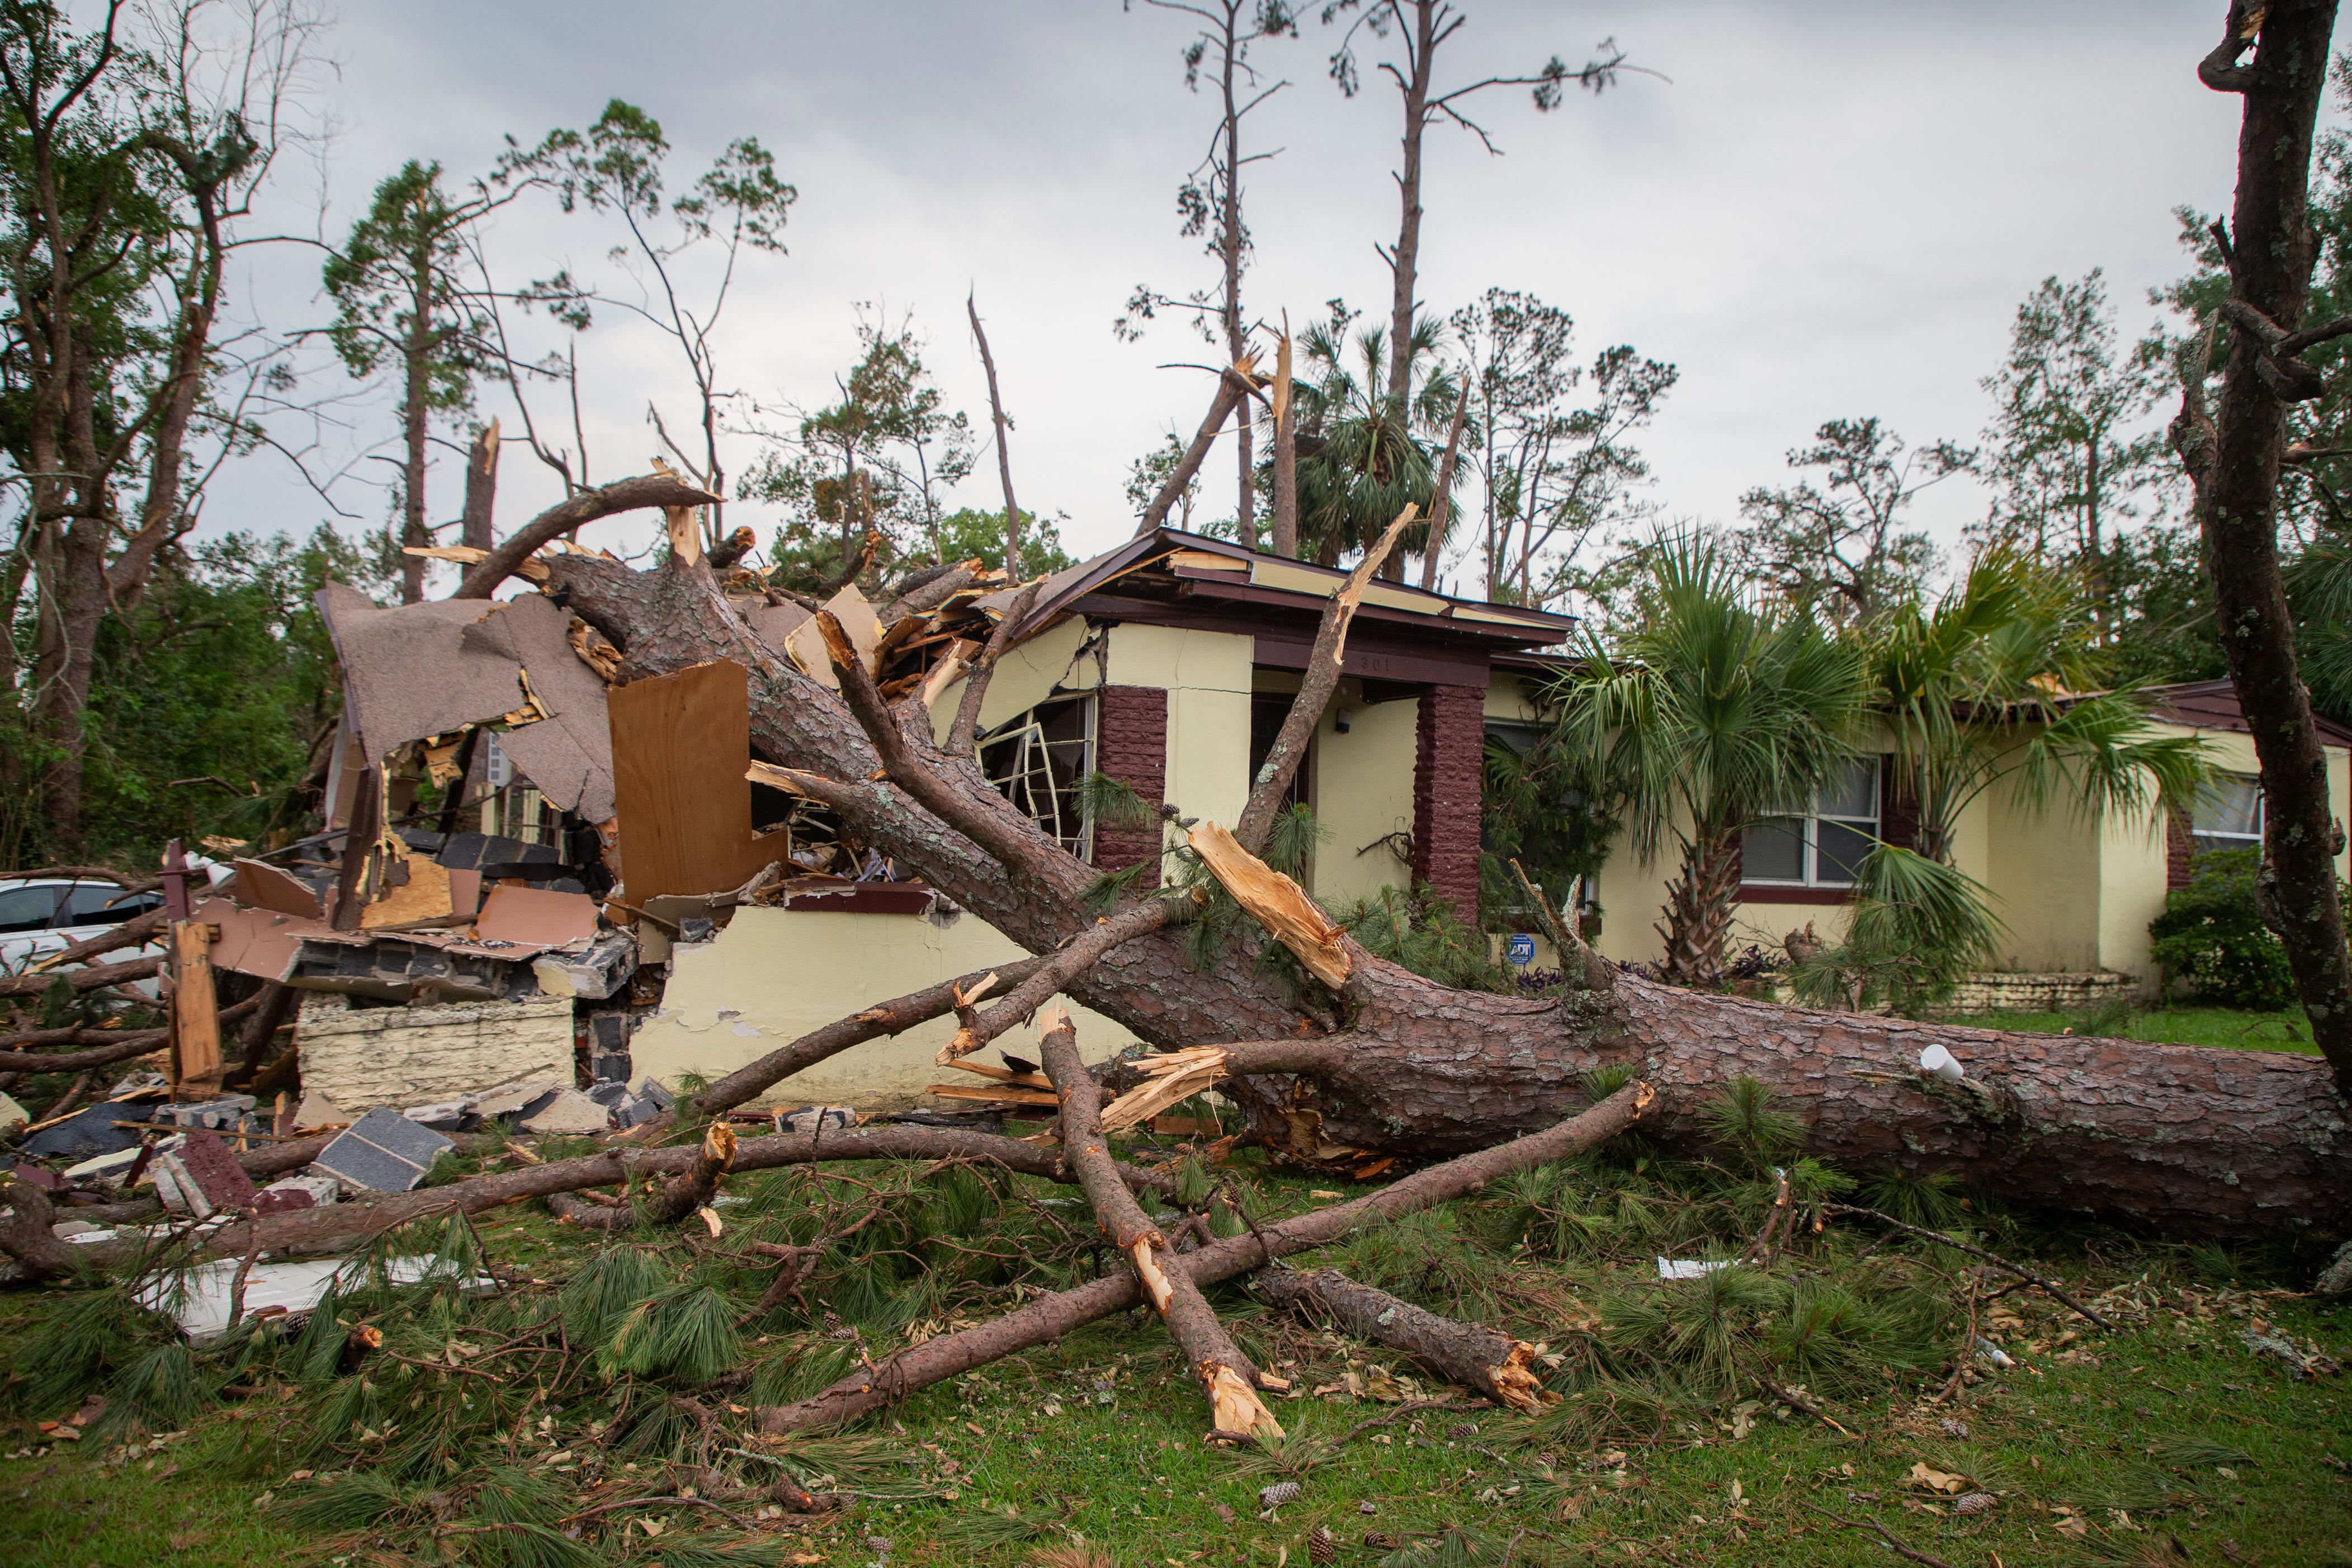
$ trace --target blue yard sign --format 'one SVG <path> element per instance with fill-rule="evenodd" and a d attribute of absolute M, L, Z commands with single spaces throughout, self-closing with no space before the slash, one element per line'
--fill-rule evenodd
<path fill-rule="evenodd" d="M 1536 956 L 1536 940 L 1531 934 L 1516 933 L 1508 936 L 1506 942 L 1506 954 L 1508 962 L 1514 966 L 1524 967 L 1531 963 Z"/>

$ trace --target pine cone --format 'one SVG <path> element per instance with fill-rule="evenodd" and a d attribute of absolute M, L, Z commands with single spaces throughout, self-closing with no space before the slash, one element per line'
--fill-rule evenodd
<path fill-rule="evenodd" d="M 1996 1499 L 1992 1494 L 1981 1491 L 1975 1491 L 1957 1499 L 1952 1505 L 1956 1512 L 1963 1514 L 1974 1514 L 1989 1510 L 1996 1505 Z"/>
<path fill-rule="evenodd" d="M 1391 1551 L 1402 1547 L 1404 1543 L 1402 1536 L 1383 1531 L 1370 1531 L 1363 1537 L 1363 1545 L 1369 1551 Z"/>
<path fill-rule="evenodd" d="M 1293 1500 L 1301 1494 L 1302 1489 L 1297 1481 L 1286 1480 L 1269 1485 L 1262 1489 L 1259 1494 L 1262 1505 L 1268 1509 L 1277 1508 Z"/>
<path fill-rule="evenodd" d="M 1309 1562 L 1319 1568 L 1337 1562 L 1339 1554 L 1338 1541 L 1328 1526 L 1318 1526 L 1307 1538 Z"/>

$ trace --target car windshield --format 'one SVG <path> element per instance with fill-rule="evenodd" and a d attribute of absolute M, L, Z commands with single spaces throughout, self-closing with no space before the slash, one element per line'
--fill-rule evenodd
<path fill-rule="evenodd" d="M 115 885 L 101 883 L 77 884 L 67 896 L 57 923 L 64 927 L 112 926 L 161 905 L 161 894 L 152 892 L 128 893 Z"/>

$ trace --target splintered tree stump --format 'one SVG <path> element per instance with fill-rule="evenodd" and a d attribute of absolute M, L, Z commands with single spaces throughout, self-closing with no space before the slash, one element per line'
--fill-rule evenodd
<path fill-rule="evenodd" d="M 1538 1413 L 1547 1400 L 1532 1365 L 1537 1347 L 1485 1326 L 1437 1315 L 1386 1292 L 1356 1282 L 1336 1269 L 1303 1271 L 1278 1267 L 1263 1271 L 1250 1281 L 1253 1291 L 1271 1305 L 1327 1322 L 1357 1338 L 1404 1353 L 1447 1381 L 1479 1393 L 1497 1404 L 1529 1414 Z"/>
<path fill-rule="evenodd" d="M 1653 1134 L 1672 1149 L 1705 1145 L 1704 1109 L 1731 1078 L 1753 1076 L 1806 1124 L 1808 1152 L 1854 1170 L 1946 1173 L 1995 1198 L 2185 1233 L 2233 1233 L 2284 1219 L 2338 1224 L 2352 1181 L 2352 1132 L 2325 1062 L 2304 1056 L 1973 1030 L 1705 995 L 1623 974 L 1545 998 L 1454 990 L 1371 956 L 1343 935 L 1317 943 L 1345 954 L 1347 973 L 1338 993 L 1271 974 L 1241 942 L 1205 966 L 1188 962 L 1178 932 L 1159 930 L 1119 943 L 1064 986 L 1068 994 L 1165 1050 L 1240 1040 L 1328 1039 L 1341 1050 L 1329 1070 L 1238 1078 L 1223 1086 L 1276 1158 L 1308 1162 L 1446 1158 L 1552 1124 L 1582 1102 L 1590 1073 L 1628 1068 L 1657 1088 Z M 549 589 L 623 650 L 629 679 L 725 658 L 747 668 L 753 749 L 765 760 L 814 775 L 849 828 L 1033 953 L 1051 953 L 1096 923 L 1082 897 L 1097 872 L 1054 843 L 991 785 L 973 760 L 932 744 L 929 717 L 908 702 L 866 719 L 892 726 L 887 760 L 850 705 L 760 643 L 704 567 L 672 563 L 646 573 L 600 558 L 569 553 L 548 561 Z M 1967 1068 L 1958 1085 L 1918 1070 L 1920 1049 L 1940 1044 Z"/>

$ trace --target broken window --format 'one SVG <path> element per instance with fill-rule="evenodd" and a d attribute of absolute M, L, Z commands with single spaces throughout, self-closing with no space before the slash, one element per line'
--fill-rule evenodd
<path fill-rule="evenodd" d="M 1096 703 L 1090 695 L 1043 702 L 991 731 L 979 741 L 980 763 L 988 781 L 1066 850 L 1083 859 L 1091 858 L 1091 831 L 1081 803 L 1081 782 L 1095 771 Z"/>

